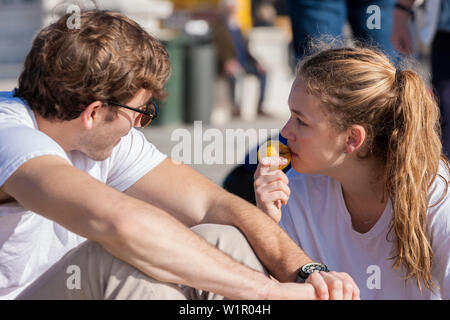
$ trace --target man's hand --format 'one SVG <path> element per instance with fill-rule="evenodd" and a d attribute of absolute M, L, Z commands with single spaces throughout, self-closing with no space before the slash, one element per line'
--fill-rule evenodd
<path fill-rule="evenodd" d="M 318 273 L 314 273 L 308 277 L 306 283 L 285 283 L 273 282 L 267 289 L 265 297 L 268 299 L 287 300 L 296 300 L 300 299 L 305 300 L 360 300 L 359 294 L 359 290 L 350 277 L 344 273 L 326 273 L 326 280 Z"/>
<path fill-rule="evenodd" d="M 285 283 L 277 282 L 273 281 L 271 284 L 266 287 L 266 292 L 263 299 L 272 300 L 318 300 L 318 297 L 314 288 L 311 284 L 307 283 L 302 284 L 300 283 L 291 283 L 293 282 Z"/>
<path fill-rule="evenodd" d="M 320 271 L 322 272 L 314 272 L 307 278 L 306 282 L 314 286 L 317 297 L 321 300 L 360 300 L 360 291 L 358 287 L 354 281 L 347 273 L 341 272 L 326 272 Z"/>

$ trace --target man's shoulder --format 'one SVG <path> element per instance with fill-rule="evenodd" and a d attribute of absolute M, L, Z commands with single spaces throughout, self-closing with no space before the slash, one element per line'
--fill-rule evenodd
<path fill-rule="evenodd" d="M 0 91 L 0 100 L 4 99 L 8 99 L 13 98 L 13 95 L 14 91 Z"/>
<path fill-rule="evenodd" d="M 0 92 L 0 122 L 5 122 L 9 123 L 14 122 L 22 123 L 34 127 L 34 122 L 31 113 L 31 111 L 25 101 L 18 97 L 15 97 L 13 91 L 7 92 Z"/>
<path fill-rule="evenodd" d="M 15 104 L 25 105 L 25 102 L 21 98 L 14 96 L 14 90 L 12 91 L 0 91 L 0 105 L 5 105 L 14 103 Z"/>
<path fill-rule="evenodd" d="M 155 148 L 145 137 L 143 133 L 135 128 L 132 128 L 126 135 L 122 137 L 119 143 L 113 150 L 111 155 L 105 160 L 101 163 L 107 163 L 113 166 L 121 166 L 126 165 L 127 161 L 131 161 L 136 158 L 140 156 L 145 149 L 148 152 L 153 152 Z"/>

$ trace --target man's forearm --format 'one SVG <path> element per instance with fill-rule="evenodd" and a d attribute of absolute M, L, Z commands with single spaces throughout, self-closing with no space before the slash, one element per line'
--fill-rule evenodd
<path fill-rule="evenodd" d="M 265 299 L 265 288 L 270 286 L 271 280 L 264 275 L 240 264 L 207 242 L 177 220 L 162 210 L 139 201 L 131 201 L 125 205 L 128 213 L 123 215 L 123 221 L 118 228 L 120 236 L 110 243 L 106 242 L 101 244 L 114 255 L 134 266 L 146 274 L 160 281 L 181 284 L 216 293 L 232 299 Z"/>
<path fill-rule="evenodd" d="M 114 211 L 120 210 L 126 213 L 120 215 L 122 222 L 116 222 L 118 236 L 111 242 L 107 241 L 102 243 L 104 247 L 114 255 L 134 266 L 146 274 L 160 281 L 181 284 L 215 293 L 231 299 L 317 299 L 315 288 L 310 283 L 298 284 L 289 283 L 283 284 L 272 280 L 263 273 L 254 270 L 238 262 L 206 241 L 166 212 L 139 200 L 133 201 L 120 201 L 125 205 L 111 204 Z M 268 255 L 275 253 L 268 251 Z"/>
<path fill-rule="evenodd" d="M 296 271 L 303 265 L 312 261 L 290 237 L 269 217 L 261 210 L 244 200 L 234 195 L 228 193 L 226 196 L 221 196 L 216 199 L 212 205 L 206 216 L 208 222 L 234 225 L 242 231 L 251 245 L 260 260 L 273 276 L 282 282 L 290 282 L 295 281 L 296 275 Z"/>

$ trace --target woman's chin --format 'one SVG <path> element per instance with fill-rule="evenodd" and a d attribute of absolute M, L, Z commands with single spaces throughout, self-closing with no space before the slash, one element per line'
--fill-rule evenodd
<path fill-rule="evenodd" d="M 315 172 L 313 169 L 307 166 L 299 160 L 298 156 L 295 160 L 294 157 L 291 162 L 291 165 L 294 170 L 295 171 L 299 173 L 306 174 L 314 174 Z"/>

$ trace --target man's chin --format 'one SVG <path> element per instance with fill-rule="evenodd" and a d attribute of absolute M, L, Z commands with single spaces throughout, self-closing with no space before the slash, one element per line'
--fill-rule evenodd
<path fill-rule="evenodd" d="M 86 156 L 91 159 L 95 161 L 103 161 L 107 159 L 111 156 L 112 152 L 112 150 L 111 148 L 108 152 L 98 153 L 85 153 Z"/>

